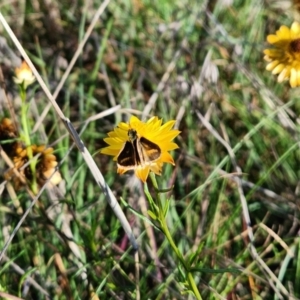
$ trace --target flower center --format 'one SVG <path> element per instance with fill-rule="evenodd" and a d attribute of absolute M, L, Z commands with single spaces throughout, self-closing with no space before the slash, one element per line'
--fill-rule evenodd
<path fill-rule="evenodd" d="M 300 39 L 295 39 L 297 40 L 293 40 L 290 44 L 291 51 L 295 53 L 300 53 Z"/>

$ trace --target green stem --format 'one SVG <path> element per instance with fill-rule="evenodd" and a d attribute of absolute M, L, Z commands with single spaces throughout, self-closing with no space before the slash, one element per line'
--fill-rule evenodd
<path fill-rule="evenodd" d="M 151 171 L 150 176 L 153 184 L 156 191 L 156 203 L 159 209 L 158 221 L 159 221 L 161 228 L 174 252 L 184 268 L 186 272 L 188 285 L 193 292 L 195 296 L 198 300 L 202 300 L 202 298 L 196 284 L 193 276 L 191 272 L 190 271 L 190 267 L 186 261 L 185 260 L 182 254 L 176 245 L 169 230 L 164 213 L 164 211 L 159 191 L 158 192 L 158 187 L 156 179 L 154 174 Z"/>
<path fill-rule="evenodd" d="M 25 91 L 21 92 L 22 103 L 21 108 L 21 118 L 23 133 L 24 136 L 23 136 L 26 147 L 30 146 L 31 144 L 30 137 L 27 120 L 27 114 L 28 106 L 25 101 L 26 97 L 26 93 Z M 31 157 L 29 158 L 32 158 L 32 150 L 31 153 Z M 22 98 L 25 97 L 25 99 Z M 29 153 L 28 154 L 29 156 Z"/>
<path fill-rule="evenodd" d="M 27 113 L 28 109 L 28 105 L 26 102 L 26 90 L 23 84 L 20 87 L 20 94 L 22 102 L 21 109 L 21 120 L 23 132 L 23 137 L 26 147 L 27 155 L 29 160 L 31 160 L 30 164 L 30 168 L 32 175 L 32 180 L 31 185 L 32 191 L 36 194 L 38 190 L 36 178 L 36 171 L 35 173 L 36 167 L 36 160 L 31 158 L 33 158 L 33 152 L 32 152 L 30 136 L 28 122 Z"/>

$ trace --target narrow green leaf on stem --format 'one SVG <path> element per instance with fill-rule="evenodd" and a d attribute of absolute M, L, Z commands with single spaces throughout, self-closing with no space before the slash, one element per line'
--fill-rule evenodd
<path fill-rule="evenodd" d="M 156 205 L 158 209 L 157 220 L 160 223 L 161 229 L 168 241 L 171 247 L 181 264 L 184 270 L 185 274 L 184 278 L 186 278 L 187 284 L 187 289 L 192 292 L 198 300 L 202 298 L 196 284 L 192 274 L 190 271 L 190 265 L 188 261 L 189 260 L 185 261 L 184 257 L 177 246 L 169 230 L 166 219 L 169 205 L 169 201 L 168 199 L 164 207 L 163 206 L 159 191 L 157 182 L 154 174 L 151 171 L 150 176 L 151 180 L 156 192 L 156 197 L 154 200 Z M 151 196 L 151 202 L 153 199 Z"/>
<path fill-rule="evenodd" d="M 149 216 L 154 220 L 157 220 L 157 216 L 154 214 L 156 213 L 154 213 L 150 210 L 147 211 Z"/>

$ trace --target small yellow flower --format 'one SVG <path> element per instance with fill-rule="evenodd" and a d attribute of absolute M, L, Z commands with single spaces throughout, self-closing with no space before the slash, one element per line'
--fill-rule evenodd
<path fill-rule="evenodd" d="M 150 171 L 154 172 L 155 174 L 160 175 L 164 163 L 169 163 L 175 165 L 173 158 L 168 152 L 178 148 L 178 145 L 172 141 L 181 132 L 172 128 L 176 122 L 173 120 L 169 121 L 163 125 L 161 120 L 154 116 L 145 123 L 141 121 L 136 117 L 132 116 L 128 124 L 122 122 L 112 131 L 107 134 L 110 137 L 103 139 L 109 146 L 101 150 L 102 155 L 103 154 L 114 156 L 113 160 L 117 162 L 118 167 L 117 171 L 120 175 L 130 170 L 134 170 L 136 176 L 144 182 L 146 181 Z"/>
<path fill-rule="evenodd" d="M 21 85 L 23 84 L 25 89 L 35 81 L 35 77 L 32 72 L 28 65 L 27 65 L 26 61 L 23 61 L 20 67 L 15 69 L 15 73 L 16 77 L 13 78 L 15 83 Z"/>
<path fill-rule="evenodd" d="M 272 74 L 278 74 L 278 82 L 282 82 L 287 79 L 289 79 L 291 87 L 295 87 L 300 86 L 300 25 L 298 22 L 294 22 L 290 28 L 284 25 L 280 27 L 276 34 L 272 34 L 267 36 L 267 41 L 275 47 L 271 49 L 265 49 L 264 52 L 265 56 L 264 59 L 269 62 L 266 68 L 268 71 L 272 71 Z"/>

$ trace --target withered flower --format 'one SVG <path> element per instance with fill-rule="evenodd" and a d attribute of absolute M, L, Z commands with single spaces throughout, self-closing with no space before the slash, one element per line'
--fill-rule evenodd
<path fill-rule="evenodd" d="M 12 158 L 15 154 L 16 149 L 20 146 L 20 142 L 16 140 L 18 135 L 15 127 L 12 121 L 8 118 L 3 118 L 0 124 L 0 143 L 2 148 L 6 153 L 8 156 Z"/>
<path fill-rule="evenodd" d="M 40 154 L 37 159 L 36 168 L 36 177 L 37 181 L 40 186 L 44 185 L 46 181 L 50 178 L 50 176 L 54 173 L 49 182 L 53 185 L 59 184 L 62 179 L 59 171 L 55 171 L 55 167 L 56 167 L 58 163 L 56 157 L 53 153 L 53 148 L 48 148 L 44 145 L 39 146 L 35 145 L 31 145 L 31 149 L 33 156 Z M 28 154 L 28 148 L 20 147 L 16 148 L 16 154 L 13 160 L 15 167 L 19 170 L 27 163 L 29 159 Z M 26 168 L 20 171 L 25 177 L 28 181 L 32 180 L 32 172 L 29 164 Z"/>

